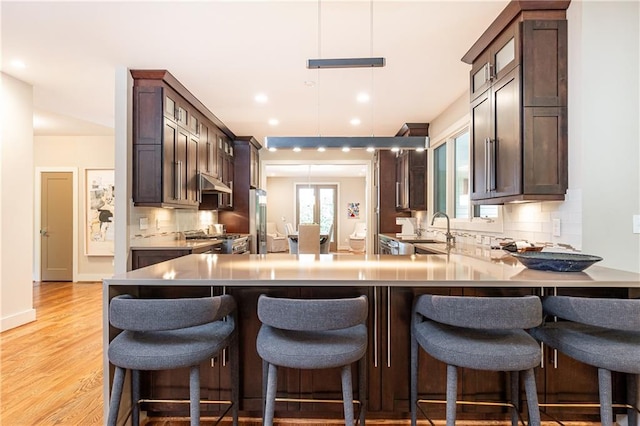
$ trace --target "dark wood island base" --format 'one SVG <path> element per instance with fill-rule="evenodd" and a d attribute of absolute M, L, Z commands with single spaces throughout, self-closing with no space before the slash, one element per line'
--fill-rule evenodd
<path fill-rule="evenodd" d="M 117 294 L 130 293 L 142 297 L 195 297 L 227 293 L 234 297 L 238 305 L 238 321 L 240 344 L 240 415 L 245 418 L 261 418 L 262 362 L 256 351 L 256 338 L 260 325 L 256 311 L 259 294 L 296 298 L 333 298 L 366 295 L 369 301 L 368 334 L 368 399 L 367 420 L 398 420 L 403 425 L 409 418 L 409 361 L 411 308 L 415 297 L 424 293 L 471 296 L 502 296 L 564 294 L 597 297 L 636 297 L 640 284 L 640 275 L 595 266 L 579 274 L 530 271 L 509 260 L 495 261 L 474 259 L 455 255 L 405 256 L 271 255 L 244 256 L 220 255 L 191 255 L 117 276 L 104 282 L 104 313 L 111 298 Z M 543 403 L 598 402 L 597 370 L 544 347 L 542 364 L 535 372 L 543 420 L 598 421 L 598 408 L 546 408 Z M 341 400 L 340 370 L 303 370 L 279 369 L 278 397 Z M 509 382 L 505 373 L 460 369 L 458 398 L 471 401 L 505 401 Z M 188 371 L 144 372 L 142 390 L 143 399 L 151 400 L 188 399 Z M 201 365 L 201 395 L 204 400 L 231 399 L 228 352 Z M 419 395 L 421 399 L 445 400 L 446 366 L 420 351 Z M 276 417 L 283 419 L 342 419 L 342 404 L 277 402 Z M 464 405 L 458 407 L 458 420 L 508 420 L 510 415 L 506 408 Z M 188 416 L 188 404 L 169 402 L 142 402 L 142 408 L 150 418 L 171 418 Z M 624 403 L 626 396 L 624 374 L 613 374 L 613 402 Z M 444 420 L 445 413 L 443 404 L 423 404 L 422 408 L 432 420 Z M 202 404 L 202 417 L 215 417 L 226 408 L 215 404 Z M 112 370 L 105 359 L 105 401 L 108 401 Z M 105 314 L 105 345 L 114 336 Z M 353 380 L 357 381 L 357 369 L 353 368 Z M 526 419 L 526 407 L 522 410 Z"/>

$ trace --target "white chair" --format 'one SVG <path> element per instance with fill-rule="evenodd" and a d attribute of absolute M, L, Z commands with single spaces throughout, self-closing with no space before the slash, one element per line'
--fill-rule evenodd
<path fill-rule="evenodd" d="M 285 223 L 285 232 L 287 237 L 289 249 L 289 254 L 298 254 L 298 244 L 297 233 L 291 223 Z"/>
<path fill-rule="evenodd" d="M 317 224 L 299 224 L 298 241 L 298 254 L 320 254 L 320 226 Z"/>
<path fill-rule="evenodd" d="M 349 236 L 349 240 L 350 250 L 354 252 L 364 252 L 366 245 L 366 238 L 367 228 L 365 222 L 357 222 L 355 226 L 354 232 Z"/>
<path fill-rule="evenodd" d="M 267 222 L 266 232 L 267 252 L 286 252 L 288 249 L 287 236 L 280 234 L 277 230 L 276 224 L 272 222 Z"/>

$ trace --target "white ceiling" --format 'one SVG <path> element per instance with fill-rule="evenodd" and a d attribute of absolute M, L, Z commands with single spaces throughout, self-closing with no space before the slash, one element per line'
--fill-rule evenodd
<path fill-rule="evenodd" d="M 459 60 L 505 6 L 508 1 L 368 1 L 307 0 L 291 1 L 137 1 L 30 2 L 1 0 L 2 71 L 33 85 L 38 135 L 111 134 L 114 124 L 114 76 L 117 67 L 167 69 L 237 135 L 252 135 L 262 143 L 264 136 L 328 135 L 337 136 L 373 135 L 382 136 L 394 135 L 404 122 L 429 122 L 467 89 L 469 66 Z M 308 70 L 305 61 L 310 58 L 362 57 L 384 56 L 387 64 L 385 68 Z M 363 104 L 355 100 L 359 92 L 369 92 L 372 101 Z M 253 99 L 258 92 L 268 95 L 267 103 L 259 104 Z M 19 70 L 10 64 L 15 59 L 21 59 L 27 66 Z M 350 125 L 350 120 L 357 117 L 362 121 L 359 126 Z M 280 124 L 272 127 L 266 122 L 276 117 Z"/>

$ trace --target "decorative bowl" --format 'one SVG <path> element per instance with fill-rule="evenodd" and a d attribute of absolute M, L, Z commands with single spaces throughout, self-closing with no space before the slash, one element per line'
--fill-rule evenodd
<path fill-rule="evenodd" d="M 527 268 L 536 270 L 560 272 L 580 272 L 597 262 L 603 259 L 598 256 L 570 253 L 542 252 L 527 251 L 529 252 L 513 253 L 510 255 L 514 257 Z"/>

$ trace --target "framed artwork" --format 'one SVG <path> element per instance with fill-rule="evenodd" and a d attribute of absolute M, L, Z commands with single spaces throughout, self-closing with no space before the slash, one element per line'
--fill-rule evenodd
<path fill-rule="evenodd" d="M 115 192 L 114 169 L 85 169 L 85 175 L 86 201 L 85 254 L 88 256 L 114 256 L 114 210 Z"/>
<path fill-rule="evenodd" d="M 359 219 L 360 215 L 359 203 L 348 203 L 347 210 L 347 214 L 349 219 Z"/>

